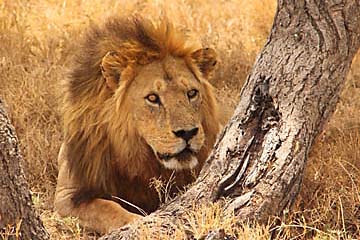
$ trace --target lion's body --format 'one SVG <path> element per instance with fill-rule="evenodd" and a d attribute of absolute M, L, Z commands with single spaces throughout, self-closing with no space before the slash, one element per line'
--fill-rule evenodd
<path fill-rule="evenodd" d="M 212 52 L 207 49 L 193 53 L 195 49 L 185 46 L 185 39 L 165 22 L 156 28 L 145 21 L 113 19 L 102 27 L 93 27 L 87 35 L 83 44 L 77 54 L 70 76 L 65 85 L 64 102 L 63 106 L 65 139 L 62 152 L 59 156 L 59 177 L 55 202 L 55 206 L 62 215 L 78 215 L 87 225 L 101 232 L 127 223 L 134 216 L 124 210 L 111 212 L 110 201 L 99 198 L 110 195 L 122 198 L 148 211 L 154 211 L 159 204 L 158 194 L 150 185 L 151 178 L 159 178 L 166 182 L 170 177 L 174 175 L 174 191 L 191 182 L 200 170 L 214 143 L 219 130 L 219 120 L 216 103 L 211 85 L 205 80 L 213 69 L 214 64 Z M 95 219 L 98 213 L 109 214 L 105 224 Z M 124 219 L 119 221 L 110 219 L 116 218 L 115 213 L 121 214 Z M 102 209 L 96 209 L 97 213 L 89 213 L 103 204 L 107 206 Z"/>

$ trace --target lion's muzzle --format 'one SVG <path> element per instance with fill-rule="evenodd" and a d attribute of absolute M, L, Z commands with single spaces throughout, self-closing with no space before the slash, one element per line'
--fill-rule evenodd
<path fill-rule="evenodd" d="M 157 152 L 156 154 L 158 158 L 163 165 L 165 167 L 169 169 L 181 170 L 184 169 L 192 169 L 197 166 L 198 162 L 196 155 L 197 151 L 194 150 L 189 147 L 191 146 L 186 146 L 183 150 L 179 152 L 174 154 L 170 154 L 166 153 L 167 154 L 162 154 Z"/>
<path fill-rule="evenodd" d="M 164 167 L 168 169 L 179 170 L 189 170 L 195 168 L 198 164 L 198 160 L 197 156 L 200 150 L 203 146 L 205 141 L 204 137 L 204 133 L 202 127 L 189 127 L 187 128 L 179 128 L 171 131 L 164 137 L 155 139 L 148 143 L 151 147 L 155 155 L 158 160 Z"/>
<path fill-rule="evenodd" d="M 195 154 L 195 152 L 188 147 L 187 147 L 178 153 L 174 154 L 170 154 L 166 153 L 166 154 L 157 153 L 158 156 L 161 160 L 166 161 L 170 160 L 171 158 L 175 158 L 179 161 L 185 161 L 189 159 L 190 157 L 191 156 Z"/>

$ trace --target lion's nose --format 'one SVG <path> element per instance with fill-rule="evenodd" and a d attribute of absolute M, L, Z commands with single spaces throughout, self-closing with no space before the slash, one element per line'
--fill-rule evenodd
<path fill-rule="evenodd" d="M 173 132 L 176 136 L 181 138 L 185 140 L 185 141 L 189 141 L 192 138 L 197 134 L 199 129 L 197 128 L 198 127 L 194 128 L 190 130 L 186 130 L 182 129 L 177 131 L 173 131 Z"/>

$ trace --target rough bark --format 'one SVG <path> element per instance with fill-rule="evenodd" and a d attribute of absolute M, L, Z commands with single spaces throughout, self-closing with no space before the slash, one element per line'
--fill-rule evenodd
<path fill-rule="evenodd" d="M 101 239 L 135 239 L 139 235 L 138 226 L 145 225 L 155 233 L 170 232 L 177 226 L 186 224 L 186 214 L 188 210 L 208 202 L 215 202 L 226 196 L 231 200 L 223 205 L 224 209 L 235 213 L 241 221 L 253 221 L 266 222 L 270 216 L 277 215 L 292 204 L 299 191 L 308 154 L 315 139 L 333 112 L 337 102 L 353 57 L 359 48 L 360 40 L 360 2 L 352 0 L 343 1 L 307 0 L 279 0 L 277 11 L 271 33 L 242 91 L 240 102 L 232 118 L 220 137 L 197 180 L 187 192 L 163 206 L 156 212 L 136 223 L 125 227 L 106 236 Z"/>
<path fill-rule="evenodd" d="M 0 233 L 4 234 L 9 239 L 49 239 L 49 236 L 44 227 L 32 204 L 32 201 L 27 182 L 26 182 L 22 168 L 22 158 L 19 147 L 19 143 L 14 129 L 10 122 L 7 114 L 4 109 L 4 105 L 0 99 Z M 14 229 L 9 232 L 12 227 Z M 4 233 L 8 231 L 6 235 Z"/>

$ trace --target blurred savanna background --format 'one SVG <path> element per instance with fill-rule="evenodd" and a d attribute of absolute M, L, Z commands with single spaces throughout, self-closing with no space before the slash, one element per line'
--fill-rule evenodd
<path fill-rule="evenodd" d="M 174 25 L 188 31 L 189 38 L 205 46 L 213 47 L 218 52 L 220 63 L 212 82 L 217 88 L 219 101 L 229 109 L 223 114 L 231 115 L 231 110 L 235 107 L 241 87 L 249 72 L 270 31 L 276 7 L 276 1 L 272 0 L 119 0 L 95 0 L 91 1 L 75 0 L 0 0 L 0 98 L 6 102 L 6 108 L 17 131 L 25 161 L 25 171 L 32 193 L 34 203 L 53 239 L 93 239 L 97 236 L 82 228 L 75 218 L 61 218 L 53 212 L 53 201 L 57 172 L 57 154 L 62 140 L 61 121 L 59 110 L 61 81 L 65 78 L 71 62 L 74 49 L 89 25 L 103 22 L 107 17 L 115 15 L 126 16 L 133 14 L 139 14 L 155 20 L 159 16 L 165 12 Z M 228 218 L 224 219 L 218 206 L 212 205 L 189 212 L 189 222 L 197 223 L 198 227 L 194 227 L 195 237 L 199 237 L 210 229 L 223 228 L 228 232 L 237 235 L 239 239 L 268 239 L 272 237 L 278 239 L 360 239 L 360 56 L 354 60 L 336 111 L 326 128 L 315 144 L 309 158 L 301 192 L 292 209 L 279 219 L 275 219 L 266 226 L 252 226 L 234 227 L 235 219 Z M 0 237 L 5 240 L 14 233 L 14 229 L 8 228 Z M 183 239 L 180 230 L 172 239 Z"/>

